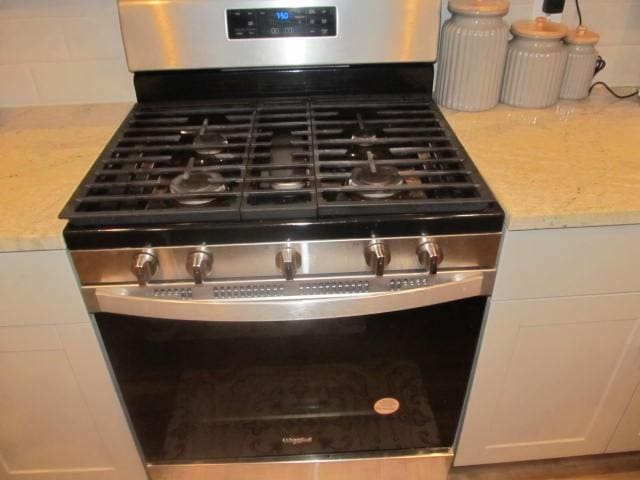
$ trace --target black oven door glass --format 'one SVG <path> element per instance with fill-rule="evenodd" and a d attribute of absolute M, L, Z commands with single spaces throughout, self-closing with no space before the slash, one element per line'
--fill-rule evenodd
<path fill-rule="evenodd" d="M 137 437 L 148 463 L 178 463 L 226 461 L 295 456 L 404 452 L 452 446 L 478 341 L 486 298 L 479 297 L 435 306 L 378 315 L 309 321 L 231 323 L 170 321 L 108 314 L 96 314 L 97 323 Z"/>

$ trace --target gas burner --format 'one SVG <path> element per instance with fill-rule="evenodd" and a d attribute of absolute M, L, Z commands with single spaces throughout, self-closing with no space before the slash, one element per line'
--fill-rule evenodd
<path fill-rule="evenodd" d="M 273 165 L 284 166 L 292 165 L 295 161 L 292 149 L 291 141 L 293 137 L 288 134 L 273 135 L 271 143 L 271 160 Z M 306 180 L 294 179 L 289 180 L 280 180 L 272 182 L 270 185 L 273 190 L 283 191 L 296 190 L 302 189 L 306 187 Z M 296 168 L 287 168 L 285 169 L 276 169 L 271 172 L 272 176 L 285 177 L 299 176 Z"/>
<path fill-rule="evenodd" d="M 192 194 L 209 193 L 214 194 L 223 193 L 227 191 L 223 176 L 216 172 L 188 171 L 176 177 L 171 181 L 170 188 L 171 193 L 176 194 Z M 198 206 L 207 205 L 212 203 L 217 199 L 214 197 L 203 197 L 205 198 L 183 199 L 177 199 L 178 203 L 185 206 Z"/>
<path fill-rule="evenodd" d="M 229 143 L 225 136 L 215 131 L 207 131 L 208 127 L 208 119 L 205 119 L 198 133 L 194 139 L 192 144 L 196 147 L 195 151 L 202 156 L 216 156 L 223 152 L 225 146 Z M 210 145 L 202 148 L 198 148 L 199 145 Z"/>
<path fill-rule="evenodd" d="M 362 116 L 359 112 L 356 116 L 358 125 L 351 135 L 351 143 L 346 152 L 349 157 L 353 159 L 366 158 L 371 158 L 372 155 L 377 158 L 382 156 L 379 148 L 376 148 L 376 141 L 378 140 L 378 136 L 376 132 L 371 130 L 365 126 Z"/>
<path fill-rule="evenodd" d="M 271 188 L 274 190 L 281 191 L 298 190 L 306 188 L 306 182 L 298 180 L 282 180 L 271 183 Z"/>
<path fill-rule="evenodd" d="M 378 166 L 366 165 L 368 166 L 354 168 L 348 182 L 349 186 L 358 187 L 380 187 L 381 191 L 373 191 L 353 192 L 359 197 L 367 199 L 384 199 L 398 196 L 400 192 L 386 189 L 403 185 L 404 181 L 397 168 L 389 166 Z"/>

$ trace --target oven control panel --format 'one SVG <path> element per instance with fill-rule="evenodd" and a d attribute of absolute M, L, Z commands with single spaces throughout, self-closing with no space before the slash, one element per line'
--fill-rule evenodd
<path fill-rule="evenodd" d="M 295 37 L 335 37 L 337 33 L 337 16 L 336 7 L 308 7 L 304 8 L 270 8 L 248 9 L 233 9 L 227 10 L 227 23 L 228 37 L 233 40 L 242 39 Z"/>

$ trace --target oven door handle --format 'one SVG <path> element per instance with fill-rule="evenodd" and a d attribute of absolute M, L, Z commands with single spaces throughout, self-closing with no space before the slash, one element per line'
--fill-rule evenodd
<path fill-rule="evenodd" d="M 289 321 L 348 317 L 383 313 L 429 306 L 473 297 L 490 295 L 493 287 L 495 270 L 437 273 L 431 285 L 400 291 L 318 296 L 312 298 L 270 299 L 222 299 L 200 300 L 188 298 L 161 298 L 140 295 L 136 287 L 85 287 L 85 296 L 89 310 L 93 313 L 100 312 L 171 320 L 233 322 L 264 321 Z"/>

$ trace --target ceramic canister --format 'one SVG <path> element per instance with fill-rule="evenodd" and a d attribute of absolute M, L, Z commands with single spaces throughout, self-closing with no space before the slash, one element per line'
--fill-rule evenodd
<path fill-rule="evenodd" d="M 511 28 L 514 38 L 509 42 L 509 46 L 501 96 L 502 102 L 513 106 L 527 108 L 543 108 L 555 104 L 559 98 L 560 90 L 568 55 L 568 49 L 562 40 L 567 35 L 567 27 L 562 24 L 547 21 L 544 17 L 539 17 L 534 20 L 523 20 L 515 22 Z"/>
<path fill-rule="evenodd" d="M 579 26 L 576 30 L 571 30 L 565 38 L 565 42 L 568 47 L 568 59 L 564 74 L 563 80 L 560 93 L 560 97 L 564 99 L 581 99 L 588 96 L 590 87 L 594 76 L 598 55 L 595 46 L 600 38 L 598 34 L 589 30 L 583 26 Z"/>
<path fill-rule="evenodd" d="M 441 105 L 452 109 L 468 111 L 478 111 L 490 109 L 498 103 L 506 56 L 509 33 L 509 28 L 502 18 L 509 10 L 509 0 L 449 0 L 448 8 L 453 15 L 442 27 L 435 92 L 436 101 Z"/>

